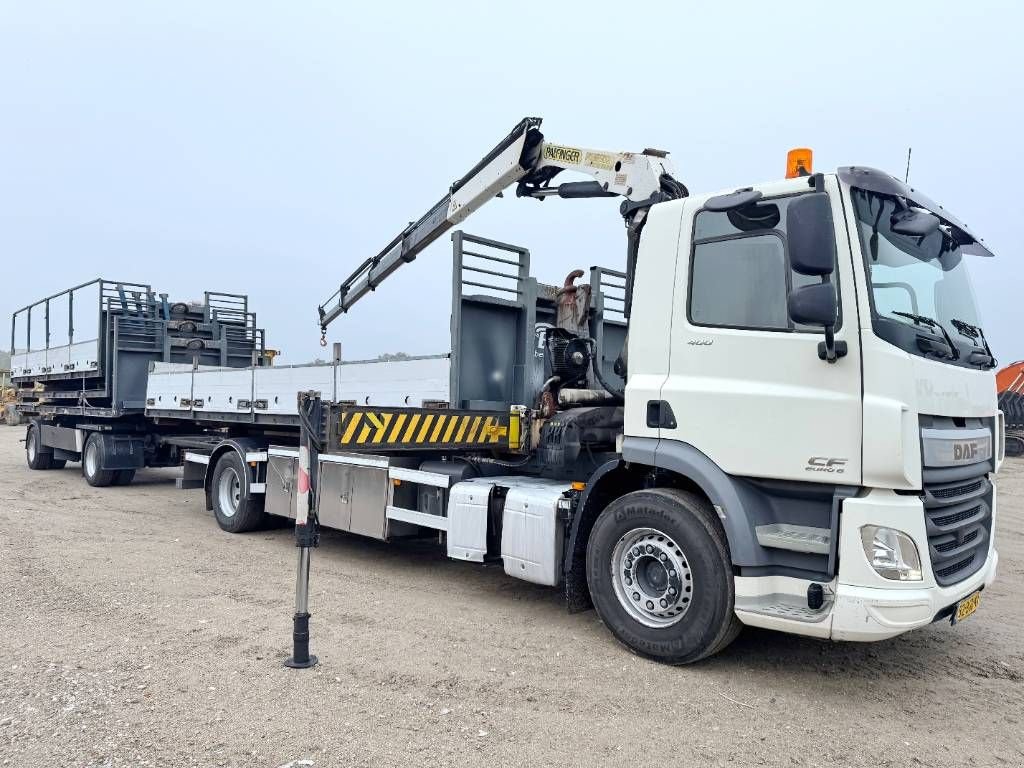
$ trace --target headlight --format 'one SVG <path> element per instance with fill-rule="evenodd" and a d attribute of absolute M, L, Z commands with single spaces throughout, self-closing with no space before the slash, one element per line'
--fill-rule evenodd
<path fill-rule="evenodd" d="M 922 572 L 919 552 L 912 538 L 903 532 L 890 528 L 870 525 L 860 528 L 864 553 L 870 565 L 883 578 L 899 581 L 922 581 Z"/>

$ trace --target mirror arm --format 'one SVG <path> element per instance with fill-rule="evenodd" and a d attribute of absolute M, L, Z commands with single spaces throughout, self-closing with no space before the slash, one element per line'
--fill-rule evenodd
<path fill-rule="evenodd" d="M 825 340 L 818 343 L 818 355 L 819 359 L 824 360 L 830 364 L 836 363 L 839 358 L 845 357 L 848 353 L 848 345 L 846 341 L 842 340 L 836 341 L 834 335 L 834 326 L 827 326 L 824 328 L 825 334 Z"/>
<path fill-rule="evenodd" d="M 819 359 L 825 360 L 828 364 L 835 364 L 839 358 L 847 356 L 848 350 L 848 346 L 846 341 L 836 341 L 834 333 L 835 325 L 824 326 L 825 341 L 818 343 L 818 353 Z M 830 276 L 822 276 L 821 280 L 822 284 L 830 283 Z"/>
<path fill-rule="evenodd" d="M 830 364 L 834 364 L 838 360 L 834 336 L 834 326 L 824 326 L 825 340 L 818 344 L 818 358 L 824 360 Z"/>

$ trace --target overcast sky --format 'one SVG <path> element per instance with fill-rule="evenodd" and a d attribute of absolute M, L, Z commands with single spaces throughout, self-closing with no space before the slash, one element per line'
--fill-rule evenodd
<path fill-rule="evenodd" d="M 199 297 L 204 289 L 248 293 L 272 346 L 283 349 L 288 363 L 319 355 L 316 307 L 348 272 L 429 207 L 524 115 L 542 115 L 546 137 L 557 142 L 620 150 L 669 149 L 681 179 L 696 192 L 780 178 L 789 147 L 812 146 L 817 171 L 848 164 L 873 165 L 903 177 L 908 146 L 914 147 L 910 182 L 956 213 L 982 235 L 999 258 L 973 266 L 984 324 L 1000 361 L 1023 358 L 1021 198 L 1024 108 L 1024 12 L 1017 3 L 693 3 L 281 2 L 57 2 L 0 0 L 0 328 L 17 306 L 93 277 L 144 282 L 176 299 Z M 536 277 L 558 283 L 572 267 L 622 266 L 626 242 L 616 200 L 531 202 L 507 195 L 468 220 L 465 230 L 530 247 Z M 330 329 L 350 360 L 389 352 L 430 353 L 448 351 L 450 241 L 445 237 Z"/>

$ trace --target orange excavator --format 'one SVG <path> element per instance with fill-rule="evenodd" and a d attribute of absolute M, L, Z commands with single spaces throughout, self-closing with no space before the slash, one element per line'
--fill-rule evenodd
<path fill-rule="evenodd" d="M 1024 361 L 1018 361 L 1002 369 L 997 375 L 997 381 L 998 403 L 1005 416 L 1006 446 L 1006 456 L 1024 456 Z"/>

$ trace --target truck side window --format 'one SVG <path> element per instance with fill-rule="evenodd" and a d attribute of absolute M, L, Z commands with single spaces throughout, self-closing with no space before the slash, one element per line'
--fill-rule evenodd
<path fill-rule="evenodd" d="M 783 241 L 773 233 L 751 237 L 711 241 L 695 245 L 693 260 L 690 311 L 692 323 L 706 325 L 783 330 L 788 328 L 786 262 Z"/>
<path fill-rule="evenodd" d="M 689 320 L 696 325 L 763 330 L 820 332 L 821 328 L 812 328 L 793 324 L 788 315 L 787 298 L 791 289 L 819 280 L 795 273 L 790 269 L 786 247 L 786 208 L 792 196 L 760 201 L 744 208 L 723 212 L 700 211 L 695 218 L 689 297 Z"/>

